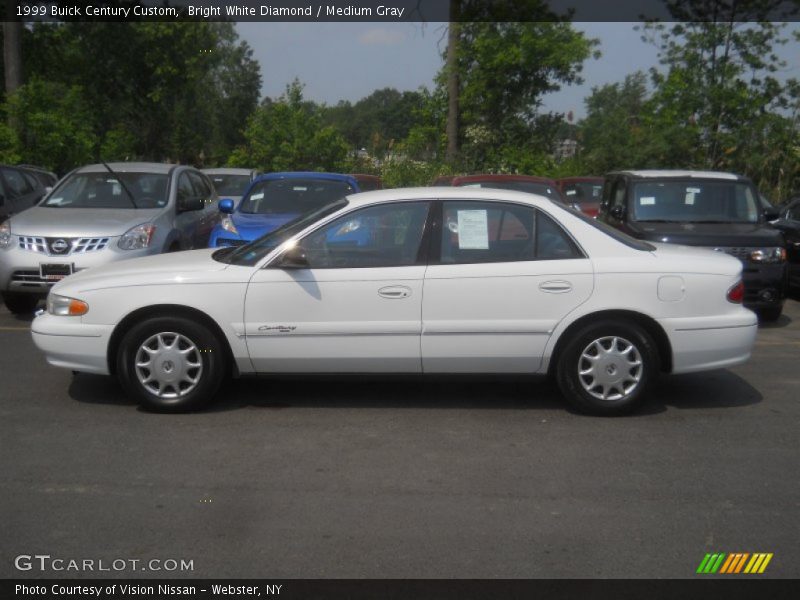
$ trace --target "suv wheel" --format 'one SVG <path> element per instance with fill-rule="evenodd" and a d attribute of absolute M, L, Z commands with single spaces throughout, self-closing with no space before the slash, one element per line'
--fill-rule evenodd
<path fill-rule="evenodd" d="M 11 292 L 4 292 L 2 296 L 3 301 L 9 311 L 14 314 L 21 315 L 32 315 L 38 304 L 40 298 L 31 294 Z"/>
<path fill-rule="evenodd" d="M 783 307 L 781 306 L 777 306 L 773 307 L 763 308 L 757 310 L 757 314 L 760 320 L 764 322 L 770 322 L 777 321 L 780 317 L 782 313 Z"/>
<path fill-rule="evenodd" d="M 560 355 L 556 366 L 558 384 L 567 401 L 580 412 L 598 415 L 620 415 L 632 412 L 644 402 L 649 386 L 658 373 L 658 354 L 654 342 L 644 329 L 633 323 L 615 320 L 605 320 L 584 327 L 571 336 Z"/>
<path fill-rule="evenodd" d="M 221 344 L 215 335 L 204 326 L 184 318 L 157 317 L 146 320 L 129 330 L 122 340 L 117 358 L 117 371 L 120 381 L 126 392 L 146 408 L 161 412 L 181 412 L 199 409 L 212 399 L 219 387 L 225 373 L 226 363 Z"/>

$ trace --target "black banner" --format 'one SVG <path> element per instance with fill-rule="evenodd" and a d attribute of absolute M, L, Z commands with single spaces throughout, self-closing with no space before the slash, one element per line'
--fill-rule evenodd
<path fill-rule="evenodd" d="M 5 599 L 38 598 L 57 600 L 92 598 L 104 600 L 127 598 L 183 598 L 205 600 L 225 598 L 303 600 L 344 599 L 354 600 L 433 599 L 441 600 L 450 598 L 462 600 L 497 598 L 505 600 L 520 600 L 568 598 L 578 600 L 672 599 L 691 600 L 768 598 L 772 600 L 794 599 L 800 596 L 800 580 L 759 579 L 751 575 L 725 578 L 705 578 L 673 580 L 554 580 L 342 580 L 262 579 L 234 580 L 186 579 L 164 580 L 100 580 L 76 579 L 4 580 L 0 597 Z"/>
<path fill-rule="evenodd" d="M 489 22 L 516 21 L 554 21 L 566 19 L 587 22 L 620 22 L 650 20 L 673 21 L 796 21 L 800 16 L 800 0 L 457 0 L 225 0 L 41 0 L 6 0 L 5 20 L 40 21 L 263 21 L 322 22 L 442 22 L 446 21 Z"/>

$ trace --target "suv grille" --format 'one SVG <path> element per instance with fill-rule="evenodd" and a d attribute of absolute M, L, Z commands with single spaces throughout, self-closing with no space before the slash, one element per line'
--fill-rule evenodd
<path fill-rule="evenodd" d="M 19 249 L 36 252 L 54 256 L 62 256 L 103 250 L 107 247 L 110 237 L 60 238 L 55 237 L 49 238 L 34 236 L 19 236 Z"/>

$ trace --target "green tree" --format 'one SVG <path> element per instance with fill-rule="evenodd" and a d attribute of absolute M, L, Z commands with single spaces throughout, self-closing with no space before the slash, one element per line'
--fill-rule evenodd
<path fill-rule="evenodd" d="M 323 125 L 321 110 L 315 103 L 303 100 L 303 84 L 296 80 L 287 86 L 285 93 L 275 101 L 262 104 L 249 119 L 244 135 L 246 142 L 231 155 L 229 164 L 233 166 L 257 167 L 266 171 L 315 170 L 337 171 L 346 169 L 349 145 L 335 127 Z"/>

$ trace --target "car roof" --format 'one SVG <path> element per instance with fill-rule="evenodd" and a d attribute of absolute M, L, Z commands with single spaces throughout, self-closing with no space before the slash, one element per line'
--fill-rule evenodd
<path fill-rule="evenodd" d="M 610 172 L 609 175 L 623 174 L 638 178 L 687 178 L 710 179 L 728 180 L 737 181 L 748 181 L 746 177 L 740 176 L 732 173 L 715 171 L 681 170 L 625 170 Z"/>
<path fill-rule="evenodd" d="M 296 178 L 314 179 L 335 181 L 339 181 L 357 185 L 357 181 L 353 176 L 339 173 L 334 173 L 310 171 L 299 171 L 297 172 L 276 172 L 266 173 L 258 176 L 254 181 L 263 181 L 283 179 Z"/>
<path fill-rule="evenodd" d="M 453 178 L 452 185 L 463 183 L 493 182 L 512 181 L 555 184 L 555 182 L 552 178 L 515 174 L 475 174 L 473 175 L 457 176 Z"/>
<path fill-rule="evenodd" d="M 134 172 L 157 173 L 167 174 L 173 169 L 181 165 L 162 163 L 134 162 L 116 162 L 107 164 L 114 172 Z M 75 173 L 92 172 L 106 172 L 108 171 L 103 164 L 89 164 L 76 169 Z"/>
<path fill-rule="evenodd" d="M 245 175 L 250 176 L 257 169 L 239 168 L 227 168 L 222 167 L 218 168 L 211 168 L 201 169 L 202 172 L 208 175 Z"/>
<path fill-rule="evenodd" d="M 398 201 L 429 200 L 433 199 L 452 200 L 473 200 L 524 203 L 534 206 L 551 206 L 554 202 L 550 199 L 536 194 L 493 188 L 474 188 L 434 186 L 428 187 L 404 188 L 371 191 L 348 195 L 349 206 L 354 207 Z"/>
<path fill-rule="evenodd" d="M 604 178 L 600 176 L 575 176 L 573 177 L 564 177 L 557 180 L 558 182 L 571 183 L 602 183 L 604 180 Z"/>

